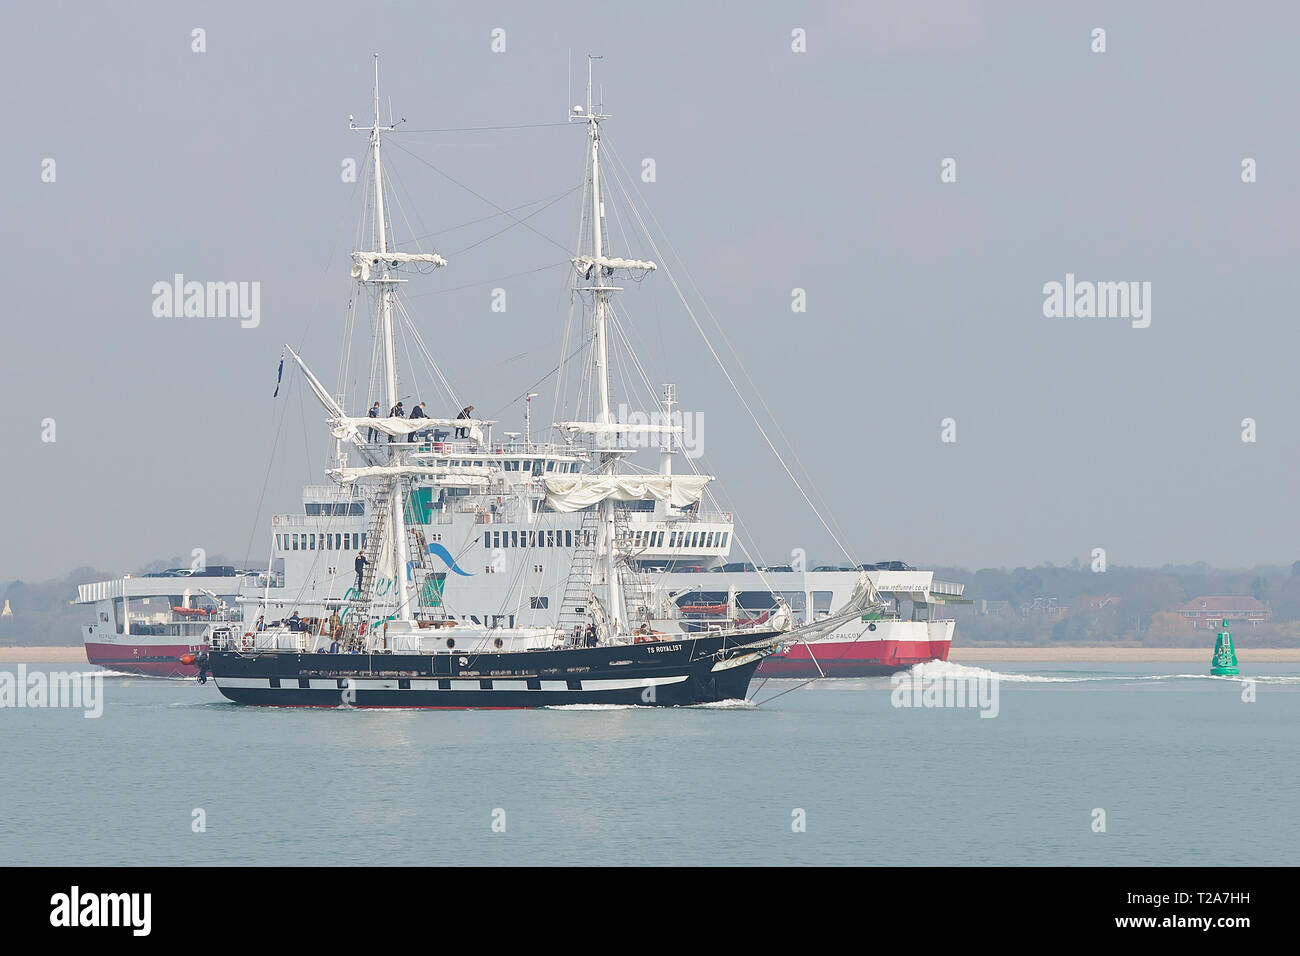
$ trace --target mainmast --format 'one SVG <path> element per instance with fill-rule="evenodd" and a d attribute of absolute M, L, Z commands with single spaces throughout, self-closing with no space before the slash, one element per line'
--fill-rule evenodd
<path fill-rule="evenodd" d="M 586 114 L 589 148 L 589 173 L 591 184 L 592 264 L 588 271 L 588 290 L 593 294 L 595 327 L 594 352 L 598 409 L 596 421 L 601 424 L 612 424 L 607 316 L 609 295 L 619 289 L 605 284 L 606 277 L 613 272 L 602 264 L 605 259 L 603 234 L 604 212 L 600 179 L 600 124 L 607 116 L 596 111 L 592 91 L 592 62 L 599 56 L 589 56 L 586 96 Z M 619 623 L 627 621 L 620 577 L 617 569 L 615 503 L 611 497 L 599 503 L 603 543 L 603 567 L 607 585 L 606 601 L 607 621 L 611 636 L 617 632 Z M 615 474 L 622 451 L 614 447 L 601 452 L 600 467 L 602 474 Z"/>

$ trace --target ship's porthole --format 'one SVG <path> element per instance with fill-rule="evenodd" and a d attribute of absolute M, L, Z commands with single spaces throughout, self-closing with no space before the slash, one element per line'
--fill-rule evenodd
<path fill-rule="evenodd" d="M 874 623 L 870 623 L 868 629 L 870 631 L 874 632 L 877 628 L 876 624 Z"/>
<path fill-rule="evenodd" d="M 446 646 L 449 648 L 454 648 L 455 644 L 454 638 L 449 637 L 446 641 Z"/>
<path fill-rule="evenodd" d="M 494 641 L 494 646 L 499 649 L 503 647 L 503 640 L 498 636 Z"/>

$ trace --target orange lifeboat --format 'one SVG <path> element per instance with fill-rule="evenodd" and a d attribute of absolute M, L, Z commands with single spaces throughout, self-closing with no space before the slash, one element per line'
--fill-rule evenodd
<path fill-rule="evenodd" d="M 683 606 L 681 609 L 683 613 L 705 614 L 716 615 L 725 613 L 727 609 L 727 603 L 722 603 L 718 604 L 699 604 Z"/>

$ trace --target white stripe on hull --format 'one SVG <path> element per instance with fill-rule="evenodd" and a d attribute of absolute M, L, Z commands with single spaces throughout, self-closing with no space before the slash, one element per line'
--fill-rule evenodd
<path fill-rule="evenodd" d="M 339 680 L 344 680 L 353 690 L 430 691 L 441 690 L 439 678 L 409 678 L 409 688 L 399 688 L 397 679 L 340 678 L 336 679 L 311 678 L 308 682 L 310 690 L 339 690 Z M 586 679 L 579 681 L 580 687 L 571 689 L 576 691 L 636 689 L 674 684 L 687 680 L 687 674 L 669 677 L 622 680 L 610 679 Z M 528 681 L 521 679 L 482 678 L 473 680 L 450 679 L 450 691 L 478 691 L 482 689 L 481 680 L 491 680 L 491 690 L 529 691 Z M 271 689 L 273 678 L 215 677 L 216 685 L 236 689 Z M 544 691 L 570 691 L 568 681 L 542 680 L 538 689 Z M 299 688 L 298 679 L 290 677 L 281 677 L 278 690 Z"/>

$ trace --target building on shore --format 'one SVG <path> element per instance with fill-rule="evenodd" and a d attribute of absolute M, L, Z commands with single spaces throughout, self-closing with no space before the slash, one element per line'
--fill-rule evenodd
<path fill-rule="evenodd" d="M 1179 606 L 1176 611 L 1195 628 L 1217 629 L 1226 626 L 1256 625 L 1272 621 L 1272 611 L 1268 604 L 1250 596 L 1200 596 Z"/>

